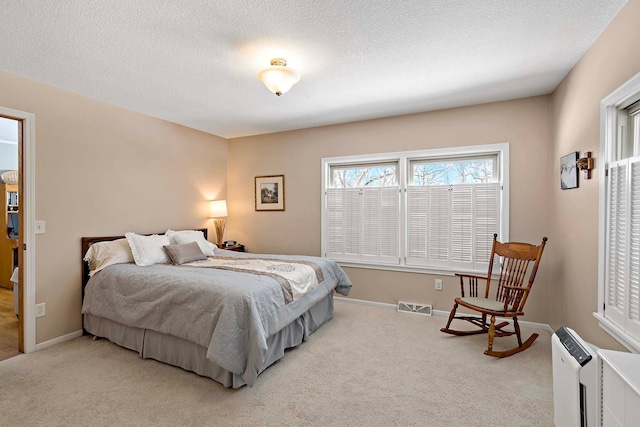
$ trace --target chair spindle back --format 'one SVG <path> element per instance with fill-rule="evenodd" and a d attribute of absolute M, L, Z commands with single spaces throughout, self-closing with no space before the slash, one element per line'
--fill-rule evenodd
<path fill-rule="evenodd" d="M 501 267 L 496 294 L 496 300 L 505 303 L 505 307 L 510 311 L 523 311 L 526 300 L 535 278 L 542 254 L 548 238 L 544 237 L 540 245 L 534 245 L 526 243 L 512 242 L 502 243 L 497 241 L 497 234 L 494 234 L 494 238 L 490 260 L 488 275 L 489 280 L 491 278 L 494 256 L 498 256 L 502 258 Z M 533 261 L 533 266 L 529 275 L 527 283 L 525 284 L 526 277 L 529 266 Z M 489 298 L 489 286 L 486 287 L 485 298 Z"/>

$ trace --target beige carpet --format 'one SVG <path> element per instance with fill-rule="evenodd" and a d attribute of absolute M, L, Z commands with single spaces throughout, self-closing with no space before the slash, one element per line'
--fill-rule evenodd
<path fill-rule="evenodd" d="M 408 426 L 553 426 L 553 408 L 550 335 L 544 332 L 528 351 L 505 359 L 496 359 L 481 354 L 486 346 L 486 336 L 454 337 L 438 332 L 445 322 L 444 318 L 402 314 L 389 309 L 336 301 L 335 317 L 298 348 L 287 352 L 284 358 L 261 374 L 253 388 L 227 389 L 212 380 L 155 361 L 142 359 L 135 353 L 103 340 L 96 341 L 83 337 L 28 355 L 21 355 L 0 363 L 0 383 L 3 393 L 0 403 L 0 425 L 23 426 L 148 426 Z M 511 344 L 511 337 L 497 340 Z"/>

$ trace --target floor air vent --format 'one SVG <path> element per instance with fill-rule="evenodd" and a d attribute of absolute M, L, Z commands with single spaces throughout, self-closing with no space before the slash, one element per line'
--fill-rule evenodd
<path fill-rule="evenodd" d="M 418 314 L 422 315 L 431 316 L 432 314 L 432 305 L 414 303 L 408 302 L 398 302 L 397 311 L 400 312 Z"/>

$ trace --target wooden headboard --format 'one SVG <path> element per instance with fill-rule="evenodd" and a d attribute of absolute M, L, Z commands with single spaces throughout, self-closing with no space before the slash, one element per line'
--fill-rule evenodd
<path fill-rule="evenodd" d="M 84 301 L 85 288 L 87 283 L 89 279 L 89 270 L 88 263 L 84 259 L 86 253 L 91 245 L 98 242 L 107 241 L 111 241 L 119 239 L 125 238 L 125 236 L 105 236 L 101 237 L 81 237 L 81 251 L 82 273 L 82 301 Z M 194 229 L 203 232 L 205 238 L 209 237 L 208 236 L 208 229 L 204 228 L 205 229 Z M 164 232 L 160 233 L 155 233 L 160 235 L 164 234 Z M 153 233 L 145 235 L 155 234 Z"/>

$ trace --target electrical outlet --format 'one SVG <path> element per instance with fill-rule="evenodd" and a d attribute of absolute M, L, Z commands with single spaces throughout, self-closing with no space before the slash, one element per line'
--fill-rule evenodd
<path fill-rule="evenodd" d="M 441 291 L 442 289 L 442 279 L 435 279 L 435 290 Z"/>
<path fill-rule="evenodd" d="M 45 303 L 39 303 L 41 304 L 36 304 L 36 318 L 45 316 L 46 313 L 45 308 Z"/>

